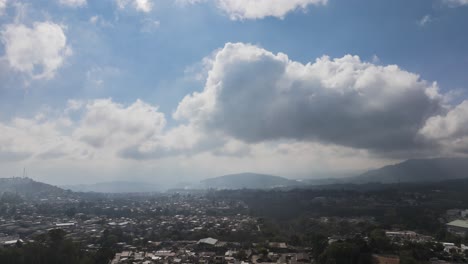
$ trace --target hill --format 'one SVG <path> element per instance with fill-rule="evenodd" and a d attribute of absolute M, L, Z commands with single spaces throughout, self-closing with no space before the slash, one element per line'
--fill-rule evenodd
<path fill-rule="evenodd" d="M 342 179 L 343 182 L 352 183 L 368 183 L 373 182 L 386 183 L 409 182 L 429 182 L 468 178 L 468 158 L 435 158 L 433 159 L 412 159 L 393 165 L 386 166 L 379 169 L 369 171 L 358 176 L 345 179 Z"/>
<path fill-rule="evenodd" d="M 225 189 L 241 189 L 245 188 L 250 189 L 268 189 L 280 187 L 289 187 L 302 185 L 302 183 L 294 180 L 287 179 L 282 177 L 262 174 L 250 173 L 241 173 L 239 174 L 234 174 L 217 177 L 204 180 L 200 182 L 200 187 L 204 188 Z"/>
<path fill-rule="evenodd" d="M 147 183 L 135 182 L 113 181 L 115 182 L 107 182 L 92 184 L 84 185 L 70 185 L 62 186 L 63 188 L 68 189 L 75 192 L 87 192 L 108 193 L 136 193 L 153 192 L 157 192 L 161 190 L 161 187 L 157 185 Z"/>
<path fill-rule="evenodd" d="M 0 194 L 6 192 L 15 193 L 26 196 L 41 195 L 62 195 L 65 191 L 61 188 L 44 183 L 35 181 L 29 178 L 0 178 Z"/>

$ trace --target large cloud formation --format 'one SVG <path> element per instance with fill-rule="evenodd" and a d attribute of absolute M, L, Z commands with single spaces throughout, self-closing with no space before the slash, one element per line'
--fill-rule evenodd
<path fill-rule="evenodd" d="M 124 105 L 109 99 L 97 99 L 86 101 L 70 101 L 65 109 L 47 109 L 30 118 L 16 117 L 0 123 L 0 161 L 6 163 L 47 161 L 68 164 L 83 164 L 90 163 L 104 165 L 125 163 L 130 168 L 136 164 L 165 164 L 167 170 L 183 164 L 187 169 L 196 166 L 204 171 L 216 161 L 236 172 L 234 165 L 258 171 L 283 173 L 295 166 L 305 172 L 309 171 L 312 161 L 321 168 L 327 161 L 332 168 L 337 160 L 348 169 L 368 168 L 374 159 L 410 158 L 413 153 L 429 156 L 464 154 L 468 149 L 468 101 L 456 106 L 446 105 L 445 97 L 439 93 L 437 85 L 423 80 L 416 74 L 405 71 L 394 65 L 382 66 L 362 61 L 359 57 L 347 55 L 336 59 L 322 57 L 311 63 L 303 64 L 289 59 L 287 55 L 280 53 L 276 54 L 254 45 L 239 43 L 229 43 L 204 60 L 203 67 L 207 70 L 205 87 L 200 91 L 187 95 L 179 104 L 170 123 L 157 106 L 140 100 Z"/>
<path fill-rule="evenodd" d="M 36 79 L 49 79 L 53 78 L 57 70 L 63 65 L 65 58 L 71 54 L 71 48 L 67 44 L 67 38 L 61 26 L 52 22 L 37 22 L 31 27 L 21 24 L 9 24 L 4 26 L 0 34 L 1 40 L 5 46 L 5 57 L 13 69 L 20 72 L 25 73 Z"/>
<path fill-rule="evenodd" d="M 437 91 L 437 85 L 428 83 L 415 74 L 405 71 L 394 65 L 388 66 L 380 66 L 363 62 L 356 56 L 347 55 L 337 59 L 323 57 L 305 65 L 291 60 L 283 53 L 274 54 L 257 46 L 240 43 L 229 43 L 214 56 L 204 89 L 187 96 L 182 100 L 174 114 L 175 119 L 185 120 L 208 131 L 217 131 L 246 142 L 257 142 L 287 139 L 306 141 L 315 141 L 380 151 L 389 151 L 406 149 L 416 147 L 419 143 L 419 130 L 427 119 L 441 111 L 441 97 Z"/>

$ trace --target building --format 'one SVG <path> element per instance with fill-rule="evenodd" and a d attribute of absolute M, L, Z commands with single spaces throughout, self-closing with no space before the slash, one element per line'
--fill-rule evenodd
<path fill-rule="evenodd" d="M 416 232 L 412 231 L 387 231 L 385 232 L 387 237 L 393 238 L 397 237 L 403 239 L 415 239 L 418 235 Z"/>
<path fill-rule="evenodd" d="M 454 220 L 454 221 L 447 223 L 447 229 L 450 233 L 461 236 L 466 237 L 468 237 L 468 220 Z"/>
<path fill-rule="evenodd" d="M 202 244 L 206 245 L 215 246 L 218 242 L 218 240 L 213 238 L 207 238 L 203 239 L 200 239 L 198 242 L 198 244 Z"/>

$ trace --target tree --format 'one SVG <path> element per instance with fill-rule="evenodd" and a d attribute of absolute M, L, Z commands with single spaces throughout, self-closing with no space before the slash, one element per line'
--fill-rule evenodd
<path fill-rule="evenodd" d="M 370 237 L 369 244 L 371 248 L 375 249 L 380 253 L 384 252 L 384 253 L 392 250 L 392 246 L 390 241 L 383 230 L 379 229 L 374 229 L 370 234 L 369 239 Z"/>
<path fill-rule="evenodd" d="M 70 218 L 76 215 L 77 211 L 75 207 L 71 207 L 67 209 L 66 208 L 65 215 L 68 216 Z"/>
<path fill-rule="evenodd" d="M 319 263 L 328 264 L 326 263 L 345 264 L 366 264 L 371 263 L 371 254 L 363 247 L 351 242 L 335 242 L 328 246 L 328 248 L 320 255 L 319 259 Z"/>

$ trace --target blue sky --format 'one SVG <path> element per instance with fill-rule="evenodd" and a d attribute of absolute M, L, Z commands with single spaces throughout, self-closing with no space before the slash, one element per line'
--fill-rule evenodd
<path fill-rule="evenodd" d="M 4 129 L 4 146 L 0 146 L 0 158 L 8 173 L 13 174 L 25 166 L 35 167 L 39 179 L 60 183 L 77 181 L 61 176 L 67 168 L 76 167 L 90 175 L 100 174 L 100 178 L 83 181 L 128 179 L 128 171 L 134 172 L 141 180 L 154 181 L 153 171 L 159 171 L 161 180 L 177 175 L 183 181 L 232 172 L 257 171 L 299 178 L 349 174 L 407 158 L 448 155 L 464 155 L 464 151 L 453 147 L 465 141 L 465 122 L 451 117 L 464 118 L 463 103 L 466 98 L 468 58 L 468 2 L 461 0 L 345 0 L 297 0 L 296 7 L 281 0 L 270 0 L 280 15 L 265 5 L 255 4 L 255 0 L 238 2 L 236 7 L 231 0 L 181 1 L 147 0 L 42 0 L 36 1 L 0 0 L 0 8 L 4 6 L 0 18 L 2 41 L 0 47 L 0 121 Z M 316 126 L 327 127 L 321 120 L 310 125 L 317 110 L 333 118 L 339 111 L 330 104 L 328 108 L 311 108 L 305 105 L 300 114 L 287 112 L 295 106 L 280 109 L 276 116 L 305 115 L 296 122 L 288 125 L 301 131 L 292 132 L 265 125 L 255 130 L 246 116 L 251 115 L 228 107 L 233 100 L 222 101 L 224 95 L 218 91 L 215 98 L 208 99 L 210 74 L 214 74 L 217 65 L 228 65 L 216 55 L 232 52 L 286 54 L 289 61 L 304 65 L 326 55 L 332 60 L 349 55 L 358 56 L 360 60 L 338 62 L 338 67 L 355 66 L 348 77 L 352 78 L 368 68 L 365 64 L 377 67 L 398 66 L 397 73 L 384 71 L 399 86 L 426 90 L 436 84 L 438 96 L 411 101 L 415 109 L 403 103 L 406 90 L 398 101 L 382 102 L 378 108 L 393 125 L 398 125 L 392 105 L 404 104 L 409 112 L 420 112 L 421 116 L 410 118 L 412 134 L 400 139 L 397 131 L 383 143 L 377 140 L 380 136 L 369 135 L 370 140 L 338 136 L 339 126 L 325 133 Z M 153 127 L 130 146 L 91 144 L 82 139 L 96 136 L 85 132 L 84 124 L 90 125 L 89 131 L 98 131 L 88 120 L 99 102 L 116 111 L 103 116 L 110 119 L 107 129 L 124 131 L 134 106 L 143 112 L 152 112 L 163 115 L 164 122 Z M 254 87 L 245 92 L 237 86 L 256 83 L 281 86 L 282 82 L 271 84 L 269 66 L 280 62 L 281 58 L 263 54 L 259 60 L 269 57 L 262 63 L 238 56 L 225 55 L 233 60 L 250 60 L 243 67 L 258 71 L 259 76 L 254 76 L 233 67 L 226 68 L 222 79 L 223 91 L 227 91 L 231 81 L 233 90 L 225 96 L 262 96 L 269 91 Z M 174 133 L 171 129 L 182 130 L 183 126 L 190 127 L 191 134 L 182 134 L 178 140 L 200 139 L 183 147 L 166 144 Z M 53 127 L 48 135 L 28 133 L 23 126 L 16 124 L 17 117 L 30 121 L 30 127 L 48 124 Z M 203 109 L 209 108 L 211 100 L 217 104 L 217 110 L 198 116 L 199 109 L 188 107 L 200 99 L 206 104 Z M 98 173 L 76 156 L 78 152 L 92 153 L 84 158 L 106 168 L 104 173 Z M 47 142 L 33 147 L 19 145 L 29 140 L 36 142 L 37 137 L 65 140 L 59 144 Z M 50 167 L 40 165 L 44 149 L 54 152 Z M 61 61 L 42 77 L 46 61 L 51 62 L 50 55 Z M 251 114 L 261 121 L 272 117 L 260 108 Z M 392 87 L 384 77 L 385 84 L 372 86 L 376 94 Z M 248 97 L 236 102 L 238 108 L 252 107 Z M 339 164 L 340 170 L 318 158 L 323 155 Z M 154 123 L 154 115 L 143 119 L 135 127 Z M 43 38 L 43 47 L 34 42 L 48 30 L 54 33 Z M 404 71 L 421 77 L 415 81 L 398 73 Z M 381 147 L 411 142 L 406 149 Z M 291 92 L 286 99 L 301 104 L 295 98 L 300 92 Z M 138 149 L 138 155 L 119 155 L 130 149 Z M 164 146 L 145 153 L 150 143 Z M 380 119 L 367 112 L 358 119 Z M 340 122 L 354 124 L 360 123 L 340 116 Z M 48 23 L 42 31 L 35 27 L 38 23 Z M 63 119 L 70 123 L 60 128 L 57 122 Z M 298 155 L 285 155 L 281 146 Z M 237 125 L 256 134 L 241 133 Z M 219 161 L 219 168 L 210 168 L 209 163 Z M 225 43 L 243 43 L 231 49 Z M 269 96 L 265 106 L 279 98 Z M 218 154 L 231 147 L 234 153 Z M 192 114 L 176 116 L 185 109 Z M 210 141 L 194 134 L 216 138 Z M 199 99 L 192 92 L 206 94 Z M 70 110 L 71 102 L 76 102 L 76 109 Z M 416 109 L 423 100 L 428 104 Z M 24 135 L 18 136 L 15 130 L 21 130 Z M 62 33 L 66 41 L 59 44 Z M 145 105 L 134 105 L 140 99 Z M 369 122 L 369 126 L 385 126 Z M 180 163 L 186 164 L 184 169 L 178 168 Z M 447 130 L 440 131 L 442 122 Z M 336 101 L 325 96 L 322 100 Z M 21 56 L 11 50 L 20 50 Z M 369 96 L 364 103 L 374 99 Z M 289 160 L 299 160 L 292 165 Z"/>

